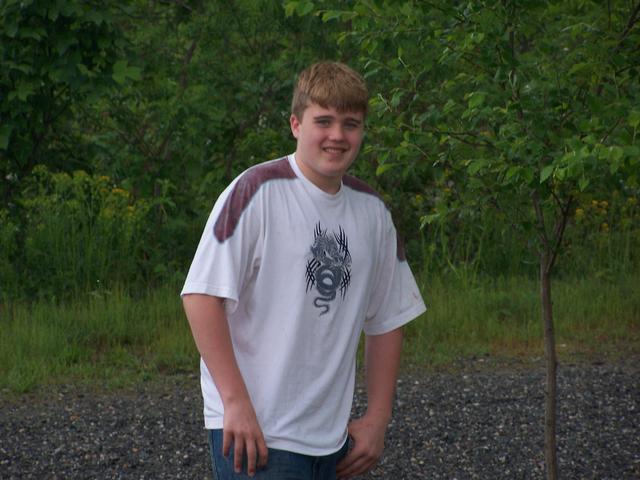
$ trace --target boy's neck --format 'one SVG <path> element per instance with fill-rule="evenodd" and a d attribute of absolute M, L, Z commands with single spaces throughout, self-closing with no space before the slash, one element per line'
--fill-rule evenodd
<path fill-rule="evenodd" d="M 344 174 L 334 177 L 330 177 L 319 175 L 306 165 L 305 162 L 300 159 L 300 154 L 296 151 L 294 155 L 294 159 L 299 169 L 306 179 L 325 192 L 331 195 L 337 194 L 340 190 L 342 186 L 342 179 Z"/>

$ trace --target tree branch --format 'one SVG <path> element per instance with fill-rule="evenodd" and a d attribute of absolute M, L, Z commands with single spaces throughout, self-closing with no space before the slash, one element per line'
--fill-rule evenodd
<path fill-rule="evenodd" d="M 600 143 L 604 144 L 605 142 L 611 134 L 620 124 L 622 120 L 622 118 L 618 118 L 615 123 L 611 126 L 602 138 L 601 137 Z"/>
<path fill-rule="evenodd" d="M 560 214 L 556 222 L 554 229 L 554 246 L 552 247 L 551 254 L 549 261 L 548 271 L 550 272 L 554 265 L 558 255 L 568 221 L 570 214 L 571 207 L 573 202 L 573 197 L 570 195 L 565 205 L 559 204 L 560 208 Z M 554 195 L 558 202 L 560 200 Z"/>
<path fill-rule="evenodd" d="M 182 65 L 182 69 L 180 83 L 181 90 L 180 95 L 182 95 L 187 86 L 188 83 L 187 68 L 192 59 L 196 49 L 198 43 L 198 39 L 193 39 L 189 48 L 185 54 L 183 60 Z"/>
<path fill-rule="evenodd" d="M 480 136 L 476 133 L 470 131 L 458 132 L 436 129 L 438 128 L 423 128 L 423 131 L 440 134 L 449 135 L 462 142 L 468 145 L 476 147 L 489 147 L 497 151 L 497 147 L 493 143 L 488 140 L 484 138 L 479 138 Z M 478 142 L 474 142 L 469 140 L 465 138 L 465 136 L 471 137 L 481 140 Z"/>
<path fill-rule="evenodd" d="M 544 216 L 541 205 L 538 191 L 534 190 L 531 194 L 532 201 L 535 212 L 538 225 L 538 231 L 541 243 L 545 252 L 549 252 L 550 248 L 549 239 L 546 229 L 546 226 Z M 550 261 L 544 266 L 546 274 L 550 271 Z"/>
<path fill-rule="evenodd" d="M 627 24 L 620 37 L 616 46 L 613 50 L 614 54 L 618 52 L 622 47 L 624 41 L 627 37 L 631 31 L 640 19 L 640 2 L 638 2 L 632 10 L 628 20 Z M 601 96 L 605 84 L 601 81 L 596 91 L 598 96 Z"/>
<path fill-rule="evenodd" d="M 623 32 L 619 41 L 618 45 L 615 50 L 616 51 L 621 47 L 622 43 L 626 38 L 635 25 L 640 19 L 640 3 L 639 1 L 632 11 L 624 31 Z"/>

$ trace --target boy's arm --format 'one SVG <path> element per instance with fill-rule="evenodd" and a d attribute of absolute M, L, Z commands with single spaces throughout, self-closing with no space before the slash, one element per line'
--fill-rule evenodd
<path fill-rule="evenodd" d="M 229 328 L 222 298 L 199 294 L 188 294 L 183 297 L 183 304 L 197 348 L 213 378 L 222 399 L 224 408 L 223 429 L 223 455 L 228 456 L 231 444 L 234 448 L 234 464 L 236 472 L 240 472 L 245 451 L 247 456 L 247 470 L 249 475 L 255 474 L 256 460 L 261 468 L 267 463 L 267 447 L 245 384 L 237 364 L 230 335 Z"/>
<path fill-rule="evenodd" d="M 348 427 L 349 433 L 354 442 L 354 447 L 338 465 L 337 472 L 338 478 L 348 478 L 368 472 L 374 467 L 383 451 L 386 429 L 391 417 L 403 338 L 403 331 L 401 327 L 384 334 L 365 336 L 365 356 L 366 380 L 368 403 L 366 412 L 362 417 L 351 422 Z"/>

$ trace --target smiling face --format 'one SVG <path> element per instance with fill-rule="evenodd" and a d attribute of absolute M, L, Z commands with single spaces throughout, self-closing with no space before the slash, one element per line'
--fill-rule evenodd
<path fill-rule="evenodd" d="M 298 166 L 307 179 L 326 192 L 333 194 L 337 193 L 340 188 L 343 176 L 358 154 L 362 142 L 364 131 L 364 112 L 340 112 L 334 107 L 325 108 L 315 103 L 309 103 L 300 120 L 296 114 L 291 114 L 290 123 L 292 132 L 297 141 L 295 157 Z"/>

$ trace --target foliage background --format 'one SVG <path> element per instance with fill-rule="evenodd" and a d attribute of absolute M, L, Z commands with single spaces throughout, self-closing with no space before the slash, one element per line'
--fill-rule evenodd
<path fill-rule="evenodd" d="M 486 275 L 535 274 L 535 259 L 526 236 L 518 238 L 509 219 L 515 208 L 521 220 L 531 215 L 531 208 L 519 204 L 518 188 L 543 184 L 572 196 L 571 223 L 560 273 L 578 275 L 610 275 L 637 270 L 639 237 L 638 170 L 638 7 L 631 2 L 464 2 L 322 1 L 110 2 L 3 2 L 1 14 L 2 57 L 0 150 L 3 178 L 0 235 L 0 279 L 4 298 L 63 298 L 100 288 L 181 283 L 210 206 L 228 181 L 248 166 L 289 152 L 295 147 L 288 130 L 289 100 L 296 72 L 320 58 L 345 60 L 366 75 L 372 95 L 367 141 L 354 171 L 382 192 L 393 211 L 416 269 L 437 273 L 463 269 Z M 482 176 L 495 178 L 494 184 L 478 183 Z M 486 210 L 480 204 L 491 201 L 499 208 Z"/>
<path fill-rule="evenodd" d="M 166 327 L 180 342 L 174 351 L 163 338 L 132 329 L 107 340 L 99 325 L 106 320 L 98 312 L 122 307 L 125 328 L 141 312 L 131 301 L 177 295 L 165 313 L 184 328 L 176 298 L 213 202 L 229 181 L 248 166 L 289 153 L 296 147 L 288 128 L 289 104 L 296 73 L 319 59 L 343 60 L 363 73 L 372 92 L 365 144 L 353 171 L 384 195 L 407 246 L 408 257 L 433 308 L 429 319 L 408 331 L 416 340 L 408 348 L 437 354 L 447 340 L 465 339 L 539 346 L 535 294 L 539 242 L 531 193 L 537 194 L 550 226 L 565 214 L 567 225 L 555 273 L 562 282 L 561 314 L 574 320 L 560 334 L 577 335 L 583 321 L 589 331 L 604 326 L 617 337 L 637 342 L 640 299 L 632 287 L 640 271 L 640 149 L 637 142 L 640 123 L 640 2 L 625 0 L 510 1 L 306 0 L 93 1 L 5 0 L 0 6 L 0 312 L 4 332 L 26 325 L 25 341 L 53 311 L 57 320 L 49 337 L 76 344 L 60 361 L 64 367 L 104 355 L 124 355 L 122 346 L 133 345 L 134 355 L 171 351 L 184 367 L 188 337 Z M 155 310 L 141 325 L 157 325 L 163 314 Z M 591 307 L 596 292 L 609 292 L 599 302 L 612 308 Z M 595 317 L 572 315 L 571 300 L 579 313 L 589 306 Z M 94 333 L 69 337 L 68 331 L 87 327 Z M 62 309 L 39 314 L 42 304 Z M 26 349 L 13 358 L 36 358 Z M 6 365 L 10 365 L 10 343 L 5 343 Z M 167 358 L 151 362 L 166 369 Z M 481 352 L 476 346 L 455 351 Z"/>

